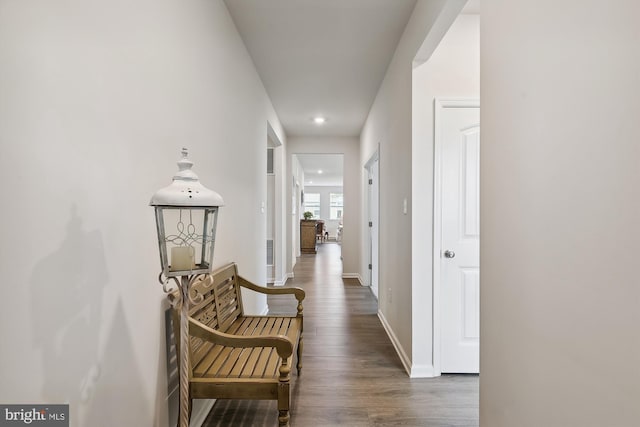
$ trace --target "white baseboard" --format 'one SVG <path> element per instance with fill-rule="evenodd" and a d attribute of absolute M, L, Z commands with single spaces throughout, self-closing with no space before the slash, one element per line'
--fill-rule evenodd
<path fill-rule="evenodd" d="M 191 419 L 189 423 L 190 427 L 201 427 L 205 420 L 207 416 L 213 407 L 216 401 L 215 399 L 194 399 L 194 404 L 193 408 L 197 410 L 192 410 Z M 195 403 L 198 402 L 204 402 L 200 405 L 196 406 Z"/>
<path fill-rule="evenodd" d="M 432 378 L 437 376 L 434 373 L 434 369 L 433 365 L 412 365 L 411 369 L 410 378 Z"/>
<path fill-rule="evenodd" d="M 399 356 L 404 367 L 410 378 L 429 378 L 436 377 L 433 365 L 413 365 L 387 321 L 382 312 L 378 310 L 378 316 L 394 347 Z"/>
<path fill-rule="evenodd" d="M 407 374 L 411 377 L 411 360 L 407 355 L 389 324 L 381 311 L 378 311 L 378 316 L 397 353 L 398 354 Z"/>
<path fill-rule="evenodd" d="M 291 273 L 288 274 L 284 274 L 286 275 L 281 279 L 283 280 L 275 280 L 272 282 L 274 286 L 283 286 L 285 285 L 287 280 L 290 278 L 289 274 L 291 275 L 291 278 L 293 278 L 293 274 Z"/>
<path fill-rule="evenodd" d="M 343 273 L 342 276 L 342 278 L 347 279 L 357 279 L 361 286 L 365 286 L 361 277 L 360 274 L 356 273 Z"/>

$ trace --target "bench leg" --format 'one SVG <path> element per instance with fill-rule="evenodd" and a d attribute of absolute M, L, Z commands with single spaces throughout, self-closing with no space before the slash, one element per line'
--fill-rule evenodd
<path fill-rule="evenodd" d="M 289 422 L 290 418 L 289 411 L 287 410 L 279 410 L 279 415 L 278 419 L 279 423 L 279 427 L 290 427 L 290 423 Z"/>
<path fill-rule="evenodd" d="M 303 333 L 301 332 L 298 344 L 297 351 L 297 371 L 299 376 L 301 373 L 302 365 L 302 361 L 301 356 L 302 358 L 303 344 Z"/>
<path fill-rule="evenodd" d="M 279 427 L 289 427 L 290 413 L 289 415 L 290 401 L 290 369 L 287 365 L 287 360 L 283 358 L 283 362 L 279 369 L 280 373 L 278 389 L 278 408 L 279 414 L 278 419 L 279 423 Z"/>
<path fill-rule="evenodd" d="M 278 389 L 278 410 L 279 414 L 278 419 L 279 423 L 279 427 L 289 427 L 290 416 L 289 409 L 289 399 L 290 395 L 289 391 L 289 383 L 280 383 Z"/>

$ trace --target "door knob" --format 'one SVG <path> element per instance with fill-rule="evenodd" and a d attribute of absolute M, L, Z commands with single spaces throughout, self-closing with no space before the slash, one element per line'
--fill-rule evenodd
<path fill-rule="evenodd" d="M 454 258 L 456 254 L 455 253 L 455 252 L 450 250 L 446 250 L 444 253 L 444 257 L 447 258 Z"/>

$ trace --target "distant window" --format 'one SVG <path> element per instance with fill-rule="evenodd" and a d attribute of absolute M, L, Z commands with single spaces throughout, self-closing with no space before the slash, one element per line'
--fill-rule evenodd
<path fill-rule="evenodd" d="M 342 220 L 343 212 L 343 193 L 330 193 L 330 220 Z"/>
<path fill-rule="evenodd" d="M 313 213 L 313 219 L 320 219 L 320 193 L 304 193 L 304 211 L 306 212 L 308 211 Z"/>

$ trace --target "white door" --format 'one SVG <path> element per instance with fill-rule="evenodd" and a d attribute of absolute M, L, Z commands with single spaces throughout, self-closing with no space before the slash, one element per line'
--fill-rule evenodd
<path fill-rule="evenodd" d="M 439 114 L 441 169 L 441 234 L 440 259 L 441 367 L 441 372 L 452 373 L 479 373 L 479 365 L 479 187 L 480 111 L 479 107 L 447 107 L 447 104 L 440 105 Z"/>
<path fill-rule="evenodd" d="M 369 177 L 368 193 L 369 207 L 370 257 L 369 256 L 370 279 L 371 289 L 376 298 L 378 298 L 378 264 L 379 244 L 378 240 L 379 236 L 378 214 L 379 208 L 379 179 L 378 158 L 376 153 L 368 165 Z"/>

